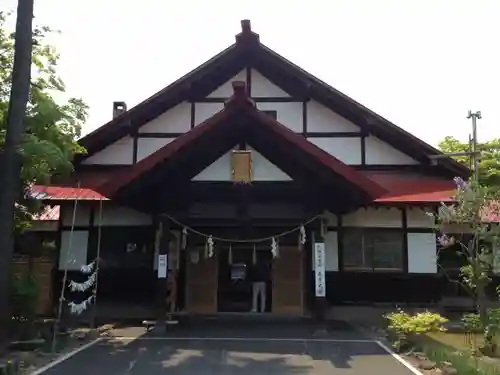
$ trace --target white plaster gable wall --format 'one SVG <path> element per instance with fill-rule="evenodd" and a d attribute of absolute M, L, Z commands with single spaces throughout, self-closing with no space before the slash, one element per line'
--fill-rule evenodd
<path fill-rule="evenodd" d="M 195 103 L 195 126 L 200 124 L 214 115 L 220 111 L 224 108 L 224 103 Z"/>
<path fill-rule="evenodd" d="M 345 164 L 360 165 L 362 161 L 361 154 L 361 139 L 356 137 L 350 138 L 308 138 L 308 141 L 314 144 L 339 160 Z"/>
<path fill-rule="evenodd" d="M 251 74 L 251 80 L 252 78 L 251 87 L 251 97 L 289 97 L 291 96 L 278 86 L 273 83 L 257 71 L 254 69 L 252 69 Z"/>
<path fill-rule="evenodd" d="M 268 160 L 261 154 L 247 146 L 247 149 L 252 150 L 252 165 L 253 181 L 289 181 L 291 178 Z M 223 155 L 218 159 L 193 178 L 193 181 L 232 181 L 231 168 L 231 158 L 232 150 Z"/>
<path fill-rule="evenodd" d="M 360 132 L 360 127 L 356 125 L 324 106 L 314 101 L 309 101 L 307 104 L 307 124 L 308 132 Z"/>
<path fill-rule="evenodd" d="M 137 148 L 137 161 L 139 161 L 150 155 L 164 146 L 170 143 L 176 139 L 174 138 L 139 138 Z"/>
<path fill-rule="evenodd" d="M 203 170 L 191 180 L 195 181 L 231 181 L 231 153 L 229 152 L 223 155 L 213 163 Z"/>
<path fill-rule="evenodd" d="M 303 131 L 303 119 L 302 102 L 290 102 L 286 103 L 278 102 L 257 102 L 256 105 L 258 109 L 264 111 L 268 110 L 277 112 L 277 121 L 286 126 L 293 131 L 299 133 Z"/>
<path fill-rule="evenodd" d="M 170 109 L 154 119 L 139 128 L 139 133 L 182 133 L 190 130 L 191 118 L 191 104 L 187 102 L 184 102 Z"/>
<path fill-rule="evenodd" d="M 247 83 L 246 76 L 246 69 L 244 69 L 241 71 L 228 81 L 223 84 L 207 96 L 209 98 L 220 97 L 224 98 L 228 98 L 233 95 L 233 91 L 232 82 L 237 81 L 242 81 L 246 83 Z"/>
<path fill-rule="evenodd" d="M 252 97 L 290 97 L 290 95 L 266 78 L 256 70 L 252 69 L 251 74 L 251 93 Z M 226 98 L 230 97 L 233 93 L 232 83 L 235 81 L 242 81 L 248 84 L 246 74 L 246 70 L 244 69 L 219 87 L 207 96 L 209 98 L 219 97 Z"/>
<path fill-rule="evenodd" d="M 253 179 L 256 181 L 288 181 L 292 179 L 284 172 L 272 163 L 261 154 L 256 151 L 247 145 L 247 149 L 252 151 L 252 165 Z"/>
<path fill-rule="evenodd" d="M 407 155 L 394 148 L 383 142 L 376 137 L 370 136 L 365 139 L 366 159 L 366 164 L 377 165 L 414 165 L 419 163 Z"/>
<path fill-rule="evenodd" d="M 127 136 L 113 143 L 84 160 L 83 164 L 109 165 L 116 164 L 133 164 L 133 139 L 129 136 Z"/>

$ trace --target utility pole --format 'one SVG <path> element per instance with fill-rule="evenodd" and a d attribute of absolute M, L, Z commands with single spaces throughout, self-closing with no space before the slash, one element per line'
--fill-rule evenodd
<path fill-rule="evenodd" d="M 431 161 L 432 165 L 436 165 L 439 163 L 439 159 L 462 156 L 469 156 L 470 158 L 473 170 L 473 177 L 474 181 L 479 182 L 479 161 L 481 152 L 478 148 L 477 135 L 477 120 L 482 118 L 480 111 L 473 112 L 469 110 L 467 117 L 468 119 L 472 118 L 472 138 L 469 133 L 469 150 L 465 152 L 448 153 L 444 153 L 436 155 L 428 155 L 428 157 Z"/>
<path fill-rule="evenodd" d="M 482 118 L 480 111 L 473 112 L 469 110 L 467 117 L 468 119 L 472 119 L 472 157 L 473 163 L 474 179 L 477 184 L 479 180 L 479 157 L 477 149 L 478 144 L 477 139 L 477 120 Z"/>
<path fill-rule="evenodd" d="M 20 190 L 21 157 L 18 151 L 24 132 L 24 120 L 29 94 L 31 77 L 32 49 L 32 29 L 34 0 L 18 0 L 15 36 L 15 50 L 11 82 L 11 87 L 6 128 L 6 136 L 1 165 L 2 171 L 2 181 L 0 195 L 0 323 L 0 350 L 6 342 L 8 325 L 10 325 L 10 274 L 14 244 L 13 232 L 14 206 Z"/>

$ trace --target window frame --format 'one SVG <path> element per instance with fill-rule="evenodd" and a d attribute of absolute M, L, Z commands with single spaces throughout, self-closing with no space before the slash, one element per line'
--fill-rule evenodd
<path fill-rule="evenodd" d="M 340 270 L 347 272 L 358 272 L 381 273 L 403 273 L 407 272 L 407 253 L 406 238 L 404 230 L 401 228 L 371 228 L 353 227 L 345 228 L 342 229 L 340 252 L 341 250 L 341 259 Z M 372 236 L 377 233 L 390 233 L 391 235 L 396 234 L 400 237 L 400 251 L 399 256 L 401 260 L 399 267 L 375 267 L 376 251 L 373 244 L 373 237 L 371 240 L 372 244 L 366 244 L 367 240 L 366 236 Z M 363 259 L 370 258 L 368 262 L 365 262 L 365 265 L 346 265 L 346 254 L 349 250 L 346 245 L 346 239 L 350 235 L 359 236 L 361 240 L 361 256 Z"/>

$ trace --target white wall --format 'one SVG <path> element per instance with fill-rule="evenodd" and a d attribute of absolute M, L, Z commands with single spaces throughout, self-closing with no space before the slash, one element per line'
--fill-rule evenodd
<path fill-rule="evenodd" d="M 437 262 L 436 239 L 436 233 L 408 233 L 408 273 L 437 273 Z"/>
<path fill-rule="evenodd" d="M 61 245 L 59 257 L 59 270 L 69 269 L 70 270 L 79 270 L 83 265 L 87 264 L 87 253 L 89 234 L 87 230 L 72 231 L 68 230 L 61 232 Z"/>
<path fill-rule="evenodd" d="M 414 165 L 419 163 L 407 155 L 394 148 L 383 142 L 376 137 L 370 136 L 365 139 L 366 163 L 372 165 Z"/>
<path fill-rule="evenodd" d="M 278 86 L 274 84 L 262 75 L 256 70 L 252 69 L 251 74 L 252 81 L 251 84 L 251 93 L 252 97 L 290 97 L 290 95 L 283 90 Z"/>
<path fill-rule="evenodd" d="M 259 153 L 249 147 L 246 148 L 252 151 L 252 165 L 253 181 L 289 181 L 291 178 Z M 231 163 L 231 157 L 232 151 L 229 151 L 205 169 L 192 179 L 194 181 L 232 181 L 232 176 L 231 172 L 232 168 Z"/>
<path fill-rule="evenodd" d="M 361 150 L 361 138 L 351 137 L 349 138 L 308 138 L 308 141 L 314 144 L 328 153 L 332 155 L 344 163 L 355 165 L 359 165 L 362 163 Z"/>
<path fill-rule="evenodd" d="M 195 126 L 200 124 L 214 115 L 220 111 L 224 108 L 224 103 L 195 103 Z"/>
<path fill-rule="evenodd" d="M 133 164 L 133 139 L 129 136 L 127 136 L 113 143 L 84 160 L 82 164 L 112 165 L 113 164 Z"/>
<path fill-rule="evenodd" d="M 240 72 L 220 86 L 206 97 L 211 98 L 218 97 L 227 98 L 233 95 L 233 93 L 232 82 L 237 81 L 242 81 L 246 83 L 247 83 L 246 74 L 246 69 L 244 69 L 240 71 Z"/>
<path fill-rule="evenodd" d="M 187 102 L 183 102 L 167 111 L 162 114 L 139 128 L 139 133 L 181 133 L 189 131 L 191 122 L 191 104 Z"/>
<path fill-rule="evenodd" d="M 307 104 L 307 124 L 308 132 L 360 132 L 360 127 L 351 122 L 324 106 L 314 101 L 309 101 Z"/>
<path fill-rule="evenodd" d="M 307 113 L 307 132 L 321 133 L 344 132 L 361 132 L 360 127 L 314 100 L 306 103 Z M 144 125 L 139 129 L 139 133 L 183 133 L 190 130 L 191 122 L 191 103 L 183 102 Z M 309 138 L 308 140 L 345 163 L 356 165 L 361 164 L 361 138 L 357 137 L 345 138 Z M 415 160 L 371 135 L 365 139 L 366 157 L 366 163 L 370 165 L 408 165 L 419 164 Z M 133 139 L 127 136 L 86 159 L 84 164 L 131 164 L 133 160 Z M 303 132 L 303 109 L 302 102 L 257 102 L 258 109 L 276 111 L 278 121 L 293 131 L 299 133 Z M 290 98 L 290 95 L 255 70 L 251 72 L 251 90 L 253 98 L 266 97 Z M 138 143 L 138 160 L 142 159 L 172 141 L 172 138 L 139 138 Z M 197 126 L 224 108 L 224 103 L 195 103 L 194 125 Z M 246 71 L 244 69 L 208 95 L 208 98 L 228 98 L 233 94 L 232 81 L 246 81 Z"/>
<path fill-rule="evenodd" d="M 256 105 L 259 110 L 268 111 L 277 111 L 277 121 L 286 126 L 293 131 L 299 133 L 303 132 L 303 117 L 302 102 L 289 102 L 285 103 L 277 102 L 257 102 Z"/>
<path fill-rule="evenodd" d="M 175 140 L 175 138 L 139 138 L 137 148 L 137 162 L 145 158 L 161 148 Z"/>

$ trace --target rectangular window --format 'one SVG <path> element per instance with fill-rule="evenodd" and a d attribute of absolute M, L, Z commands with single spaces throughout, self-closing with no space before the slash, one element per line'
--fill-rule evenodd
<path fill-rule="evenodd" d="M 348 229 L 344 231 L 343 240 L 343 270 L 367 271 L 371 272 L 376 271 L 380 272 L 389 271 L 403 271 L 404 267 L 403 263 L 404 259 L 403 255 L 404 249 L 404 237 L 401 231 Z"/>

